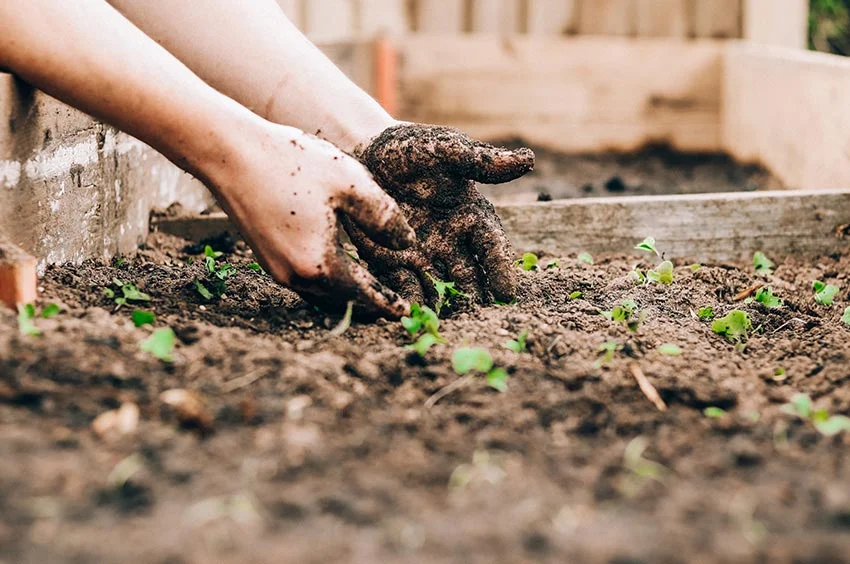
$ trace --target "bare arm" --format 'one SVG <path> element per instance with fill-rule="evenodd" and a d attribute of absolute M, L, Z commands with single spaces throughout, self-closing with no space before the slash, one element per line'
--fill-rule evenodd
<path fill-rule="evenodd" d="M 153 2 L 138 0 L 108 0 L 122 13 L 216 88 L 265 118 L 277 123 L 292 125 L 312 133 L 321 130 L 322 136 L 346 151 L 374 137 L 395 122 L 368 94 L 354 84 L 291 23 L 274 0 L 252 0 L 248 3 L 229 0 L 207 0 L 201 3 L 182 0 L 160 0 Z"/>

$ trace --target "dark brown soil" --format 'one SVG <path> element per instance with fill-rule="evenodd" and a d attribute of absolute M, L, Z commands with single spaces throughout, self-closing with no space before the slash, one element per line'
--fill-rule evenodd
<path fill-rule="evenodd" d="M 621 196 L 682 194 L 783 189 L 782 183 L 762 167 L 739 163 L 725 154 L 684 154 L 663 146 L 648 146 L 642 150 L 630 153 L 581 154 L 567 155 L 535 147 L 535 168 L 531 173 L 509 184 L 481 187 L 482 193 L 503 203 L 520 203 L 538 200 Z M 511 147 L 523 146 L 522 141 L 505 141 L 505 145 Z"/>
<path fill-rule="evenodd" d="M 678 266 L 673 286 L 635 286 L 627 276 L 635 257 L 599 258 L 594 266 L 564 257 L 558 269 L 521 273 L 519 303 L 453 314 L 441 327 L 450 344 L 435 347 L 424 362 L 403 348 L 410 341 L 399 323 L 355 324 L 338 338 L 328 333 L 337 320 L 326 318 L 246 265 L 252 260 L 243 246 L 216 245 L 238 269 L 223 299 L 205 303 L 191 283 L 204 273 L 199 246 L 153 234 L 149 247 L 117 264 L 49 268 L 42 280 L 44 302 L 63 306 L 57 318 L 36 320 L 44 336 L 22 336 L 11 312 L 0 314 L 0 562 L 837 562 L 850 561 L 850 433 L 829 438 L 779 409 L 796 393 L 805 393 L 835 414 L 850 413 L 850 329 L 839 322 L 850 289 L 850 254 L 781 264 L 771 278 L 757 278 L 749 265 Z M 113 277 L 133 281 L 153 296 L 158 327 L 172 326 L 180 337 L 173 365 L 159 361 L 138 350 L 150 330 L 134 328 L 128 307 L 116 312 L 101 290 Z M 457 379 L 449 362 L 454 346 L 485 346 L 510 373 L 508 393 L 496 393 L 479 378 L 426 409 L 428 398 Z M 749 312 L 758 330 L 740 351 L 691 314 L 705 304 L 723 314 L 737 306 Z M 159 393 L 182 387 L 202 397 L 213 423 L 207 431 L 181 427 Z M 101 440 L 90 428 L 95 417 L 125 402 L 136 403 L 142 414 L 135 434 Z M 648 315 L 636 335 L 598 314 L 629 297 Z M 786 303 L 777 310 L 731 302 L 732 296 L 759 281 L 767 282 Z M 628 444 L 640 436 L 647 444 L 644 458 L 664 466 L 657 481 L 628 469 L 624 456 Z M 639 366 L 670 408 L 662 413 L 638 390 L 631 366 Z M 810 284 L 817 278 L 842 287 L 834 307 L 816 306 Z M 600 344 L 614 339 L 624 346 L 611 363 L 595 368 Z M 500 347 L 524 329 L 530 332 L 529 352 L 517 355 Z M 663 356 L 656 348 L 665 342 L 680 345 L 682 356 Z M 723 417 L 707 418 L 705 407 L 723 407 Z M 785 368 L 785 380 L 775 381 L 776 368 Z"/>

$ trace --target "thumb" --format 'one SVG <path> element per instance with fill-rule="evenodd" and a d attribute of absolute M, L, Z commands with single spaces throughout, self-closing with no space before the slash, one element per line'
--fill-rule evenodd
<path fill-rule="evenodd" d="M 497 184 L 511 181 L 524 175 L 534 169 L 535 156 L 532 150 L 527 148 L 522 148 L 514 150 L 493 146 L 483 142 L 473 141 L 468 153 L 462 156 L 459 163 L 459 171 L 471 180 L 487 184 Z"/>
<path fill-rule="evenodd" d="M 365 171 L 358 184 L 352 184 L 340 191 L 338 209 L 344 213 L 374 241 L 379 244 L 392 249 L 405 249 L 415 244 L 416 240 L 415 232 L 409 225 L 397 203 L 372 180 Z"/>

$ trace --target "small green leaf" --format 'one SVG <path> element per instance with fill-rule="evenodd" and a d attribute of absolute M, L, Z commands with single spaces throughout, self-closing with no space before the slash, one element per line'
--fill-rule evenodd
<path fill-rule="evenodd" d="M 772 380 L 776 382 L 781 382 L 785 381 L 788 377 L 785 368 L 780 367 L 775 370 Z"/>
<path fill-rule="evenodd" d="M 647 272 L 646 276 L 650 281 L 667 285 L 672 284 L 674 279 L 673 264 L 669 261 L 664 261 L 658 265 L 655 270 L 651 270 Z"/>
<path fill-rule="evenodd" d="M 813 289 L 815 292 L 815 301 L 819 304 L 829 306 L 833 305 L 834 298 L 839 292 L 839 287 L 830 284 L 826 284 L 818 280 L 813 282 Z"/>
<path fill-rule="evenodd" d="M 698 309 L 697 315 L 700 320 L 706 320 L 713 319 L 715 315 L 714 312 L 713 307 L 709 306 L 705 306 Z"/>
<path fill-rule="evenodd" d="M 214 251 L 212 247 L 210 245 L 206 245 L 204 248 L 204 253 L 205 257 L 207 257 L 215 259 L 220 257 L 224 254 L 222 252 Z"/>
<path fill-rule="evenodd" d="M 523 269 L 521 270 L 528 271 L 536 270 L 539 268 L 538 265 L 539 259 L 536 254 L 532 253 L 524 253 L 521 259 L 515 263 Z"/>
<path fill-rule="evenodd" d="M 145 325 L 153 325 L 155 321 L 156 317 L 152 312 L 137 309 L 133 311 L 131 318 L 133 322 L 136 327 L 141 327 Z"/>
<path fill-rule="evenodd" d="M 753 260 L 753 264 L 755 269 L 757 273 L 769 276 L 773 273 L 773 268 L 775 265 L 772 261 L 767 258 L 763 252 L 759 251 L 754 253 Z"/>
<path fill-rule="evenodd" d="M 805 394 L 798 393 L 793 396 L 790 402 L 782 406 L 781 411 L 787 414 L 796 416 L 803 419 L 810 419 L 813 414 L 813 410 L 811 398 Z"/>
<path fill-rule="evenodd" d="M 173 351 L 175 344 L 175 333 L 170 327 L 156 329 L 148 338 L 141 342 L 140 346 L 141 350 L 165 362 L 173 362 Z"/>
<path fill-rule="evenodd" d="M 487 384 L 492 388 L 502 393 L 506 392 L 508 388 L 507 383 L 508 375 L 507 371 L 502 368 L 493 368 L 487 373 L 486 378 Z"/>
<path fill-rule="evenodd" d="M 452 358 L 453 369 L 457 374 L 462 375 L 472 371 L 480 372 L 485 374 L 489 372 L 493 366 L 493 360 L 488 350 L 480 348 L 460 348 L 455 351 Z"/>
<path fill-rule="evenodd" d="M 783 300 L 774 295 L 770 287 L 762 287 L 757 290 L 754 297 L 754 301 L 762 304 L 769 308 L 776 308 L 780 307 L 784 304 Z"/>
<path fill-rule="evenodd" d="M 815 424 L 816 429 L 824 436 L 831 437 L 845 431 L 850 431 L 850 418 L 842 415 L 835 415 L 837 416 L 832 416 L 823 421 L 816 421 Z"/>
<path fill-rule="evenodd" d="M 845 324 L 849 326 L 850 326 L 850 306 L 848 306 L 845 310 L 841 318 L 841 321 Z"/>
<path fill-rule="evenodd" d="M 265 273 L 264 269 L 256 262 L 253 262 L 249 264 L 248 263 L 247 268 L 254 271 L 262 273 Z"/>
<path fill-rule="evenodd" d="M 117 278 L 113 278 L 113 285 L 114 285 L 120 288 L 123 286 L 124 286 L 124 282 Z"/>
<path fill-rule="evenodd" d="M 587 264 L 592 265 L 594 264 L 594 260 L 591 254 L 587 252 L 583 252 L 578 255 L 577 259 L 578 261 Z"/>
<path fill-rule="evenodd" d="M 706 417 L 713 418 L 719 418 L 723 417 L 727 412 L 721 408 L 712 406 L 713 407 L 706 407 L 703 412 Z"/>
<path fill-rule="evenodd" d="M 694 272 L 699 271 L 702 267 L 702 265 L 698 263 L 693 264 L 689 265 L 689 269 Z"/>
<path fill-rule="evenodd" d="M 669 356 L 679 356 L 683 353 L 680 347 L 674 344 L 670 343 L 666 343 L 659 346 L 658 351 L 663 354 Z"/>
<path fill-rule="evenodd" d="M 550 269 L 558 268 L 560 265 L 560 261 L 556 259 L 553 259 L 546 264 L 545 269 L 549 270 Z"/>
<path fill-rule="evenodd" d="M 42 311 L 40 317 L 47 319 L 54 317 L 60 313 L 60 307 L 54 303 L 49 303 Z"/>
<path fill-rule="evenodd" d="M 580 291 L 573 291 L 568 297 L 568 301 L 573 301 L 582 297 L 583 293 Z M 850 324 L 850 322 L 847 323 Z"/>
<path fill-rule="evenodd" d="M 151 297 L 147 294 L 139 290 L 135 284 L 128 282 L 123 285 L 121 289 L 125 300 L 130 301 L 150 301 Z"/>
<path fill-rule="evenodd" d="M 456 289 L 454 282 L 445 282 L 436 278 L 429 274 L 426 274 L 432 282 L 438 297 L 435 307 L 436 313 L 439 316 L 443 307 L 446 306 L 450 306 L 452 298 L 457 297 L 464 297 L 469 298 L 469 295 Z"/>
<path fill-rule="evenodd" d="M 616 341 L 608 341 L 599 346 L 598 352 L 602 354 L 601 355 L 594 364 L 594 368 L 598 368 L 614 360 L 615 354 L 623 347 Z"/>
<path fill-rule="evenodd" d="M 636 265 L 630 272 L 629 276 L 635 284 L 642 284 L 646 282 L 646 277 Z"/>
<path fill-rule="evenodd" d="M 110 299 L 114 299 L 115 297 L 115 292 L 110 288 L 103 288 L 103 294 L 106 298 Z"/>
<path fill-rule="evenodd" d="M 205 300 L 209 300 L 213 299 L 213 295 L 200 280 L 194 280 L 194 285 L 197 291 Z"/>
<path fill-rule="evenodd" d="M 640 250 L 651 252 L 655 253 L 657 256 L 661 256 L 659 252 L 656 247 L 656 240 L 652 237 L 646 237 L 642 242 L 635 246 L 635 249 Z"/>
<path fill-rule="evenodd" d="M 22 334 L 30 336 L 37 336 L 41 335 L 41 331 L 36 327 L 33 321 L 36 316 L 35 308 L 33 304 L 30 303 L 18 306 L 18 324 L 19 330 Z"/>
<path fill-rule="evenodd" d="M 407 348 L 416 352 L 422 357 L 425 357 L 430 348 L 441 342 L 437 337 L 429 333 L 425 333 L 418 338 L 413 344 L 407 345 Z"/>
<path fill-rule="evenodd" d="M 521 353 L 526 351 L 527 347 L 527 343 L 528 331 L 522 331 L 518 336 L 516 340 L 510 340 L 504 343 L 502 347 L 517 353 Z"/>
<path fill-rule="evenodd" d="M 497 306 L 511 306 L 516 305 L 517 302 L 516 297 L 509 302 L 505 302 L 495 299 L 494 298 L 493 304 Z"/>
<path fill-rule="evenodd" d="M 747 340 L 749 331 L 752 327 L 751 320 L 746 312 L 738 310 L 734 310 L 722 318 L 715 319 L 712 323 L 712 330 L 716 333 L 725 337 L 730 341 L 736 343 L 741 343 Z"/>

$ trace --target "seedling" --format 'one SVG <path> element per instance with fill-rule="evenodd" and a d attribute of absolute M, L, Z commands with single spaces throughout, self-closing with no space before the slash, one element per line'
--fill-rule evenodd
<path fill-rule="evenodd" d="M 140 291 L 136 285 L 128 281 L 126 282 L 114 277 L 111 284 L 120 290 L 121 295 L 116 298 L 116 291 L 109 287 L 104 288 L 103 293 L 108 299 L 112 299 L 116 305 L 116 311 L 125 305 L 131 302 L 147 302 L 151 301 L 151 297 L 147 294 Z"/>
<path fill-rule="evenodd" d="M 445 341 L 429 333 L 426 333 L 419 336 L 419 338 L 413 343 L 405 347 L 416 352 L 421 357 L 425 357 L 430 349 L 435 345 Z"/>
<path fill-rule="evenodd" d="M 636 285 L 640 285 L 646 283 L 646 277 L 636 264 L 630 272 L 629 276 Z"/>
<path fill-rule="evenodd" d="M 493 304 L 497 306 L 511 306 L 516 305 L 517 302 L 516 297 L 509 302 L 505 302 L 495 299 L 494 298 Z"/>
<path fill-rule="evenodd" d="M 428 274 L 427 275 L 433 284 L 438 298 L 435 307 L 438 317 L 444 306 L 451 307 L 451 302 L 454 297 L 462 297 L 469 298 L 469 295 L 456 289 L 454 282 L 444 282 Z"/>
<path fill-rule="evenodd" d="M 849 326 L 850 326 L 850 306 L 848 306 L 845 310 L 841 318 L 841 321 L 845 324 Z"/>
<path fill-rule="evenodd" d="M 666 343 L 668 344 L 663 344 L 658 347 L 658 351 L 662 354 L 669 356 L 679 356 L 683 353 L 680 347 L 676 345 L 671 343 Z"/>
<path fill-rule="evenodd" d="M 224 255 L 222 252 L 216 251 L 209 245 L 205 245 L 204 250 L 204 254 L 205 258 L 211 258 L 215 259 L 219 258 Z"/>
<path fill-rule="evenodd" d="M 775 265 L 763 252 L 759 251 L 753 255 L 753 264 L 757 273 L 769 276 L 773 274 L 773 268 Z"/>
<path fill-rule="evenodd" d="M 22 305 L 18 306 L 18 324 L 19 330 L 22 334 L 30 336 L 40 336 L 43 332 L 35 325 L 34 320 L 38 317 L 45 319 L 51 318 L 55 316 L 60 312 L 60 308 L 57 304 L 51 303 L 44 307 L 42 311 L 38 313 L 35 307 L 32 303 Z"/>
<path fill-rule="evenodd" d="M 156 317 L 152 312 L 137 309 L 133 311 L 131 318 L 134 324 L 137 328 L 141 327 L 145 325 L 153 325 L 155 321 Z"/>
<path fill-rule="evenodd" d="M 636 437 L 626 447 L 623 458 L 623 466 L 630 473 L 622 485 L 623 492 L 630 497 L 636 494 L 647 481 L 654 481 L 663 485 L 671 471 L 661 464 L 643 457 L 649 442 L 643 437 Z"/>
<path fill-rule="evenodd" d="M 688 267 L 691 271 L 695 272 L 699 271 L 702 267 L 702 265 L 698 263 L 694 263 L 696 264 L 692 264 Z"/>
<path fill-rule="evenodd" d="M 332 336 L 340 336 L 348 330 L 351 324 L 353 316 L 354 301 L 350 299 L 347 303 L 346 309 L 342 318 L 338 324 L 328 333 Z"/>
<path fill-rule="evenodd" d="M 745 299 L 745 303 L 757 302 L 762 304 L 769 308 L 777 308 L 783 306 L 784 304 L 783 300 L 774 295 L 770 287 L 761 287 L 755 293 L 754 297 Z"/>
<path fill-rule="evenodd" d="M 608 341 L 599 346 L 598 352 L 602 354 L 601 355 L 594 364 L 594 368 L 599 368 L 613 361 L 616 353 L 622 349 L 622 345 L 616 341 Z"/>
<path fill-rule="evenodd" d="M 674 268 L 672 262 L 668 261 L 663 261 L 653 270 L 649 270 L 646 274 L 646 279 L 652 282 L 668 285 L 672 283 L 674 279 L 673 268 Z"/>
<path fill-rule="evenodd" d="M 510 340 L 506 341 L 503 345 L 504 348 L 519 354 L 527 351 L 527 340 L 529 333 L 528 331 L 522 331 L 515 340 Z"/>
<path fill-rule="evenodd" d="M 559 267 L 560 265 L 560 260 L 556 259 L 553 259 L 548 262 L 545 267 L 546 270 L 554 269 Z"/>
<path fill-rule="evenodd" d="M 265 274 L 265 270 L 257 262 L 253 262 L 249 264 L 248 263 L 247 268 L 254 271 Z"/>
<path fill-rule="evenodd" d="M 726 411 L 718 407 L 712 406 L 710 407 L 706 407 L 703 412 L 706 417 L 711 418 L 722 418 L 726 413 Z"/>
<path fill-rule="evenodd" d="M 447 342 L 439 333 L 439 319 L 437 315 L 431 308 L 414 303 L 411 307 L 411 316 L 402 318 L 401 322 L 404 327 L 413 338 L 418 335 L 418 339 L 412 344 L 406 347 L 413 350 L 423 357 L 427 354 L 431 347 L 437 344 Z"/>
<path fill-rule="evenodd" d="M 787 373 L 785 369 L 780 367 L 775 370 L 774 375 L 772 378 L 773 381 L 779 383 L 784 382 L 788 377 Z"/>
<path fill-rule="evenodd" d="M 530 271 L 539 269 L 538 265 L 539 259 L 536 254 L 532 253 L 526 253 L 522 255 L 521 259 L 517 260 L 515 264 L 525 271 Z"/>
<path fill-rule="evenodd" d="M 807 394 L 797 394 L 790 399 L 792 400 L 781 408 L 782 412 L 799 418 L 805 421 L 810 421 L 821 434 L 828 437 L 833 436 L 845 431 L 850 431 L 850 417 L 839 415 L 830 415 L 827 409 L 814 409 L 811 399 Z"/>
<path fill-rule="evenodd" d="M 583 293 L 580 291 L 573 291 L 568 297 L 568 301 L 573 301 L 582 297 Z"/>
<path fill-rule="evenodd" d="M 173 361 L 173 351 L 175 344 L 175 333 L 170 327 L 156 329 L 149 337 L 140 343 L 140 349 L 165 362 L 169 363 Z"/>
<path fill-rule="evenodd" d="M 646 237 L 642 242 L 635 246 L 635 249 L 640 250 L 651 252 L 655 253 L 660 259 L 661 255 L 656 247 L 656 240 L 652 237 Z"/>
<path fill-rule="evenodd" d="M 478 348 L 462 348 L 455 351 L 452 358 L 452 363 L 454 371 L 459 375 L 464 375 L 473 372 L 484 374 L 488 385 L 500 392 L 505 392 L 507 389 L 507 383 L 508 373 L 502 368 L 494 367 L 492 358 L 490 354 L 486 349 Z"/>
<path fill-rule="evenodd" d="M 204 251 L 204 261 L 209 276 L 206 284 L 200 280 L 195 279 L 194 284 L 197 291 L 204 299 L 208 301 L 214 298 L 221 298 L 226 292 L 227 279 L 236 273 L 236 268 L 231 265 L 226 263 L 219 266 L 215 260 L 224 254 L 214 250 L 207 244 Z"/>
<path fill-rule="evenodd" d="M 51 303 L 46 305 L 40 314 L 40 318 L 47 319 L 54 317 L 60 313 L 60 308 L 56 303 Z"/>
<path fill-rule="evenodd" d="M 830 284 L 826 284 L 821 281 L 817 280 L 813 282 L 813 289 L 815 293 L 815 301 L 821 305 L 832 306 L 835 297 L 839 291 L 838 287 Z"/>
<path fill-rule="evenodd" d="M 716 319 L 712 323 L 712 330 L 716 333 L 725 337 L 731 342 L 739 344 L 746 342 L 748 338 L 748 333 L 752 328 L 752 323 L 747 313 L 740 310 L 733 310 L 724 317 Z"/>
<path fill-rule="evenodd" d="M 700 320 L 709 320 L 715 318 L 715 314 L 712 306 L 705 306 L 698 309 L 697 316 Z"/>
<path fill-rule="evenodd" d="M 601 315 L 615 322 L 624 324 L 631 332 L 637 332 L 640 326 L 646 318 L 646 312 L 642 312 L 638 313 L 638 307 L 635 301 L 628 299 L 622 301 L 620 306 L 617 306 L 610 311 L 600 311 Z"/>
<path fill-rule="evenodd" d="M 591 254 L 587 252 L 583 252 L 578 255 L 577 259 L 578 261 L 587 264 L 592 265 L 594 264 L 594 260 Z"/>

